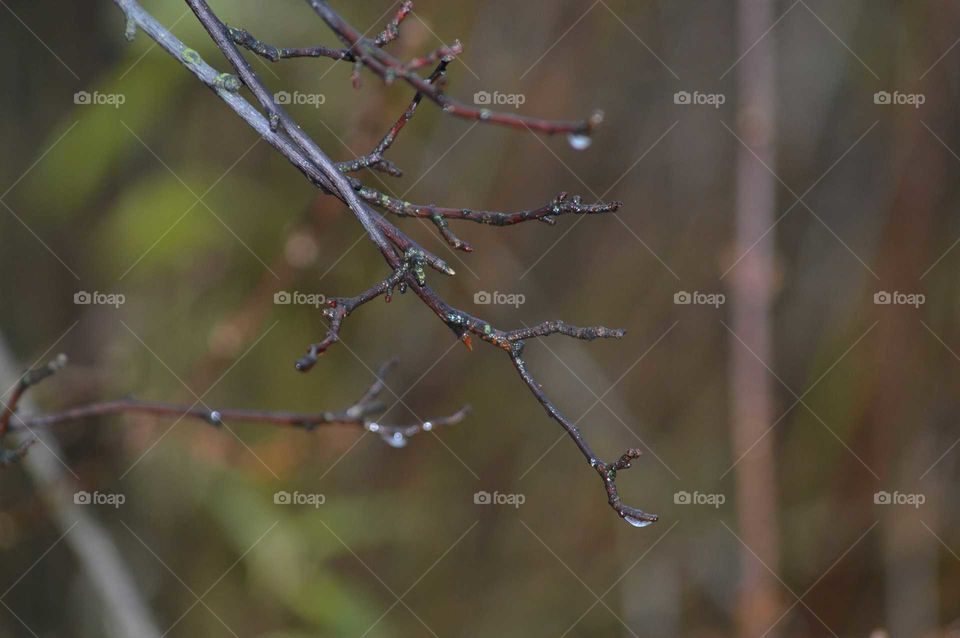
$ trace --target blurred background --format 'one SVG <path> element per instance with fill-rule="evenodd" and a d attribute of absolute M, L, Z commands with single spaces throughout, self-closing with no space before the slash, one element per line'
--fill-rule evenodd
<path fill-rule="evenodd" d="M 0 488 L 0 635 L 12 636 L 117 636 L 116 609 L 134 611 L 168 636 L 941 636 L 960 636 L 960 512 L 953 489 L 960 467 L 956 414 L 960 363 L 958 264 L 960 7 L 950 2 L 889 0 L 448 2 L 419 0 L 391 50 L 406 59 L 460 38 L 466 51 L 449 69 L 450 93 L 469 103 L 482 90 L 524 115 L 561 118 L 607 115 L 588 149 L 577 151 L 566 140 L 453 119 L 427 101 L 387 155 L 406 171 L 402 180 L 365 174 L 365 181 L 415 202 L 509 211 L 542 205 L 561 191 L 625 203 L 618 214 L 496 229 L 462 222 L 453 227 L 478 250 L 453 256 L 427 224 L 401 219 L 400 226 L 457 268 L 456 278 L 429 277 L 450 302 L 508 329 L 550 318 L 627 328 L 623 341 L 586 343 L 557 337 L 527 345 L 528 366 L 605 459 L 637 446 L 645 453 L 618 481 L 625 501 L 662 516 L 651 528 L 633 529 L 611 512 L 594 472 L 527 391 L 501 352 L 481 345 L 470 352 L 411 294 L 369 304 L 349 319 L 339 344 L 306 376 L 292 364 L 324 330 L 315 307 L 273 303 L 276 292 L 351 296 L 387 274 L 382 260 L 344 205 L 324 196 L 143 33 L 126 42 L 123 15 L 110 1 L 56 4 L 5 0 L 1 3 L 0 184 L 0 338 L 6 390 L 20 371 L 64 351 L 72 365 L 30 394 L 41 412 L 125 396 L 181 403 L 310 411 L 346 408 L 366 390 L 380 361 L 398 356 L 385 422 L 418 422 L 472 404 L 470 419 L 391 448 L 373 434 L 342 427 L 307 433 L 239 423 L 223 429 L 167 418 L 113 417 L 57 426 L 50 447 L 34 446 L 27 464 L 4 468 Z M 288 108 L 335 160 L 367 153 L 407 105 L 412 91 L 365 74 L 361 90 L 350 88 L 350 65 L 310 59 L 253 64 L 271 89 L 315 97 Z M 223 20 L 283 47 L 338 43 L 304 3 L 211 2 Z M 212 65 L 228 68 L 183 2 L 152 0 L 143 5 Z M 397 5 L 334 2 L 354 26 L 378 33 Z M 104 600 L 92 574 L 107 563 L 126 572 L 129 599 Z M 123 505 L 72 505 L 76 490 L 123 496 Z M 277 491 L 324 496 L 321 506 L 274 504 Z M 123 305 L 74 303 L 82 292 L 123 295 Z M 517 504 L 476 504 L 483 490 Z M 481 292 L 522 303 L 475 304 Z"/>

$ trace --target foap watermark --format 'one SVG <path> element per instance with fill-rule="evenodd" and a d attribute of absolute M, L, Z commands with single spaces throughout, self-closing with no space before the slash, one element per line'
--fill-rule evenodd
<path fill-rule="evenodd" d="M 86 291 L 79 291 L 74 294 L 73 300 L 75 305 L 106 305 L 118 308 L 125 303 L 125 296 L 121 293 L 105 293 L 97 291 L 90 292 Z"/>
<path fill-rule="evenodd" d="M 874 494 L 874 504 L 879 505 L 904 505 L 911 506 L 917 509 L 926 502 L 926 496 L 921 493 L 904 493 L 897 491 L 891 492 L 883 491 L 879 491 Z"/>
<path fill-rule="evenodd" d="M 879 291 L 874 294 L 873 301 L 875 305 L 908 305 L 917 308 L 925 303 L 925 295 L 921 293 L 908 293 L 896 291 L 892 292 L 884 291 Z"/>
<path fill-rule="evenodd" d="M 121 93 L 102 93 L 98 91 L 89 92 L 87 91 L 79 91 L 74 94 L 74 103 L 78 105 L 96 105 L 111 106 L 117 109 L 126 102 L 126 96 Z"/>
<path fill-rule="evenodd" d="M 726 298 L 723 293 L 708 293 L 696 291 L 692 292 L 684 291 L 679 291 L 674 294 L 673 300 L 675 305 L 709 305 L 718 308 L 725 303 Z"/>
<path fill-rule="evenodd" d="M 304 493 L 297 491 L 292 492 L 282 491 L 277 491 L 273 497 L 274 504 L 283 505 L 312 506 L 310 507 L 318 508 L 325 503 L 326 499 L 325 495 L 320 493 Z"/>
<path fill-rule="evenodd" d="M 318 308 L 326 303 L 326 299 L 325 295 L 317 293 L 305 293 L 297 291 L 279 291 L 274 294 L 274 304 L 279 305 L 309 305 Z"/>
<path fill-rule="evenodd" d="M 126 496 L 121 493 L 104 493 L 97 491 L 92 492 L 82 491 L 75 492 L 73 500 L 76 505 L 104 505 L 118 508 L 126 502 Z"/>
<path fill-rule="evenodd" d="M 492 493 L 485 491 L 479 491 L 474 494 L 474 503 L 478 505 L 509 505 L 518 508 L 525 503 L 526 498 L 524 494 L 514 493 L 502 493 L 495 491 Z"/>
<path fill-rule="evenodd" d="M 698 491 L 691 492 L 683 491 L 679 491 L 674 494 L 674 503 L 678 505 L 704 505 L 718 508 L 726 503 L 726 496 L 721 493 L 702 493 Z"/>
<path fill-rule="evenodd" d="M 286 91 L 280 91 L 273 96 L 276 103 L 280 105 L 304 105 L 318 108 L 325 103 L 326 99 L 325 94 L 315 93 L 303 93 L 299 91 L 295 91 L 291 93 Z"/>
<path fill-rule="evenodd" d="M 877 91 L 874 95 L 874 103 L 878 105 L 899 105 L 912 106 L 917 109 L 925 103 L 926 99 L 925 94 L 919 93 L 905 93 L 898 91 L 889 92 L 887 91 Z"/>
<path fill-rule="evenodd" d="M 674 93 L 673 100 L 676 105 L 688 105 L 711 106 L 717 109 L 726 102 L 726 96 L 722 93 L 703 93 L 699 91 L 687 92 L 689 91 L 679 91 Z"/>
<path fill-rule="evenodd" d="M 524 94 L 516 94 L 502 93 L 498 91 L 491 92 L 485 91 L 479 91 L 474 94 L 474 104 L 484 106 L 511 106 L 518 108 L 525 103 L 526 99 Z"/>
<path fill-rule="evenodd" d="M 474 294 L 474 303 L 478 305 L 511 305 L 516 308 L 525 303 L 525 295 L 518 293 L 505 293 L 497 291 L 492 292 L 484 291 L 479 291 Z"/>

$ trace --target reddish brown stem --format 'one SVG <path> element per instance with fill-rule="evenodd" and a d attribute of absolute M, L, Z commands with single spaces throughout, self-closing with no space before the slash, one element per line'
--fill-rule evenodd
<path fill-rule="evenodd" d="M 348 47 L 358 61 L 380 77 L 385 83 L 390 84 L 398 77 L 436 103 L 446 112 L 457 117 L 535 131 L 546 134 L 589 134 L 602 120 L 602 113 L 596 112 L 589 119 L 574 121 L 549 120 L 496 111 L 467 105 L 448 96 L 438 87 L 431 84 L 411 70 L 401 61 L 368 39 L 344 20 L 324 0 L 306 0 L 314 10 Z"/>

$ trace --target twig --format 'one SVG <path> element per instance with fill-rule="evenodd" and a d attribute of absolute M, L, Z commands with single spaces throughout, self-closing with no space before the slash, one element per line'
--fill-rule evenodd
<path fill-rule="evenodd" d="M 378 46 L 382 47 L 394 40 L 399 36 L 399 29 L 400 25 L 412 11 L 413 7 L 413 0 L 404 0 L 391 21 L 387 25 L 383 31 L 375 38 L 374 43 Z"/>
<path fill-rule="evenodd" d="M 383 156 L 393 143 L 399 133 L 414 115 L 423 97 L 422 92 L 417 92 L 412 99 L 408 107 L 384 136 L 371 153 L 355 160 L 347 162 L 342 162 L 337 166 L 344 172 L 354 172 L 366 167 L 381 167 L 389 160 L 384 160 Z M 448 63 L 442 60 L 427 79 L 428 83 L 435 84 L 443 78 Z M 391 163 L 386 166 L 386 172 L 397 177 L 402 176 L 402 171 Z"/>
<path fill-rule="evenodd" d="M 589 135 L 594 128 L 602 122 L 602 113 L 597 111 L 585 120 L 570 121 L 548 120 L 469 106 L 446 95 L 442 89 L 427 82 L 406 64 L 378 46 L 375 41 L 365 37 L 336 13 L 325 0 L 307 0 L 307 2 L 323 20 L 347 46 L 358 62 L 376 74 L 387 84 L 392 84 L 398 77 L 439 105 L 446 113 L 466 119 L 486 122 L 548 134 L 564 134 Z"/>
<path fill-rule="evenodd" d="M 322 46 L 295 48 L 279 48 L 263 42 L 256 38 L 246 30 L 228 27 L 228 34 L 235 43 L 273 62 L 283 59 L 306 57 L 325 57 L 340 60 L 354 61 L 355 57 L 346 49 L 333 49 Z"/>
<path fill-rule="evenodd" d="M 431 219 L 439 217 L 445 220 L 463 220 L 495 226 L 506 226 L 536 220 L 552 225 L 556 223 L 556 217 L 568 214 L 578 215 L 614 212 L 622 206 L 622 202 L 602 202 L 595 204 L 584 204 L 579 196 L 568 198 L 567 193 L 561 193 L 549 203 L 538 208 L 513 212 L 502 212 L 475 210 L 467 208 L 454 208 L 415 204 L 385 195 L 379 191 L 365 186 L 360 186 L 357 191 L 364 200 L 399 216 L 415 217 Z"/>
<path fill-rule="evenodd" d="M 631 461 L 639 457 L 641 453 L 639 449 L 629 449 L 615 462 L 605 462 L 600 460 L 584 438 L 579 428 L 564 415 L 546 395 L 539 384 L 528 370 L 522 356 L 524 343 L 520 341 L 515 343 L 510 353 L 511 361 L 528 387 L 550 416 L 561 425 L 580 450 L 583 455 L 601 478 L 608 496 L 608 503 L 625 521 L 636 527 L 645 527 L 657 521 L 658 516 L 624 504 L 621 499 L 616 482 L 618 471 L 631 468 Z"/>
<path fill-rule="evenodd" d="M 129 398 L 74 407 L 55 413 L 17 417 L 9 429 L 34 434 L 37 429 L 99 417 L 120 414 L 142 414 L 194 419 L 216 427 L 233 422 L 249 422 L 291 427 L 312 431 L 322 426 L 357 426 L 378 434 L 393 446 L 403 445 L 408 438 L 420 432 L 461 422 L 469 412 L 468 405 L 450 415 L 418 423 L 398 425 L 379 422 L 375 417 L 388 407 L 379 399 L 387 385 L 382 381 L 396 362 L 391 360 L 381 366 L 374 382 L 359 400 L 345 410 L 308 413 L 268 410 L 236 409 L 211 409 L 204 407 L 145 401 Z M 18 387 L 24 388 L 8 405 L 9 414 L 14 416 L 17 403 L 29 387 L 52 374 L 66 363 L 65 355 L 61 355 L 54 362 L 24 375 Z M 0 451 L 0 464 L 8 464 L 21 458 L 34 439 L 30 438 L 15 449 Z"/>
<path fill-rule="evenodd" d="M 0 443 L 4 439 L 10 428 L 11 419 L 15 416 L 19 405 L 25 394 L 30 388 L 56 373 L 60 369 L 66 365 L 66 356 L 62 354 L 44 366 L 30 371 L 21 376 L 12 392 L 10 399 L 6 402 L 0 415 Z"/>

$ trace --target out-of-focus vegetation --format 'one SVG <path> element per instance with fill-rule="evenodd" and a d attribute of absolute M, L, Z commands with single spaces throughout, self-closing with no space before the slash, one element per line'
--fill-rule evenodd
<path fill-rule="evenodd" d="M 481 346 L 470 353 L 414 298 L 372 303 L 350 318 L 338 345 L 307 376 L 294 372 L 293 362 L 324 328 L 313 307 L 272 304 L 276 290 L 351 295 L 386 274 L 384 264 L 344 206 L 321 195 L 189 74 L 143 35 L 127 44 L 121 14 L 110 0 L 54 4 L 9 0 L 0 8 L 1 92 L 0 331 L 25 366 L 51 348 L 68 353 L 73 365 L 35 392 L 45 410 L 124 395 L 218 406 L 315 410 L 348 406 L 367 386 L 378 361 L 397 354 L 402 368 L 388 383 L 404 399 L 387 417 L 399 421 L 449 413 L 466 402 L 476 409 L 463 425 L 414 438 L 402 451 L 350 429 L 303 432 L 237 425 L 229 432 L 181 421 L 121 418 L 64 426 L 57 432 L 82 489 L 126 494 L 122 508 L 97 508 L 164 630 L 208 591 L 168 635 L 360 636 L 446 636 L 731 635 L 738 565 L 727 376 L 730 308 L 673 304 L 676 291 L 723 292 L 733 263 L 735 72 L 719 78 L 740 57 L 732 2 L 419 2 L 394 48 L 406 58 L 460 37 L 467 51 L 450 69 L 451 91 L 469 101 L 476 90 L 525 95 L 522 114 L 577 118 L 601 107 L 607 118 L 588 151 L 575 152 L 562 140 L 453 120 L 426 103 L 389 154 L 407 173 L 387 186 L 412 201 L 506 210 L 540 205 L 562 190 L 627 202 L 619 215 L 506 228 L 456 226 L 478 252 L 450 258 L 458 277 L 434 282 L 450 300 L 512 328 L 549 318 L 625 327 L 629 337 L 617 343 L 552 341 L 528 344 L 529 364 L 607 458 L 635 445 L 646 453 L 619 481 L 627 501 L 663 515 L 660 524 L 640 531 L 625 525 L 608 509 L 593 472 L 524 388 L 500 353 Z M 896 636 L 943 635 L 960 616 L 960 527 L 954 490 L 960 457 L 956 389 L 960 380 L 958 307 L 960 133 L 958 121 L 960 9 L 948 2 L 805 1 L 777 6 L 777 108 L 778 225 L 759 241 L 776 244 L 775 360 L 766 362 L 777 377 L 775 438 L 783 611 L 804 595 L 774 630 L 784 636 L 863 635 L 884 626 Z M 11 610 L 39 636 L 101 636 L 100 608 L 66 546 L 50 547 L 59 535 L 20 467 L 2 472 L 0 524 L 0 634 L 28 635 Z M 359 91 L 350 88 L 350 67 L 320 59 L 254 64 L 272 89 L 324 95 L 324 104 L 289 108 L 329 154 L 343 160 L 369 150 L 412 97 L 405 86 L 386 87 L 367 73 Z M 287 47 L 335 42 L 304 3 L 215 2 L 223 19 Z M 216 67 L 227 67 L 182 2 L 152 0 L 146 7 Z M 336 3 L 357 27 L 381 28 L 387 3 Z M 123 293 L 121 308 L 73 304 L 77 291 Z M 472 305 L 480 290 L 523 294 L 523 306 Z M 278 490 L 325 495 L 321 507 L 275 505 Z M 674 104 L 675 91 L 725 94 L 721 107 Z M 520 508 L 473 503 L 479 490 L 525 495 Z M 874 304 L 878 291 L 923 293 L 921 307 Z M 922 107 L 875 104 L 876 91 L 925 95 Z M 430 228 L 408 219 L 402 227 L 439 254 L 449 254 Z M 718 508 L 674 503 L 678 491 L 726 495 Z M 924 495 L 919 507 L 875 505 L 877 491 Z M 74 104 L 77 91 L 124 95 L 122 106 Z"/>

